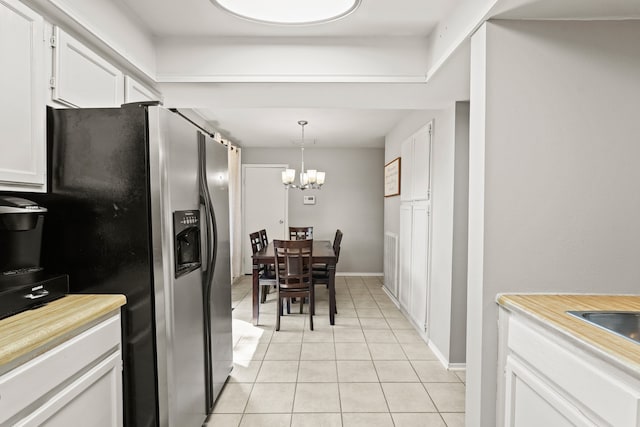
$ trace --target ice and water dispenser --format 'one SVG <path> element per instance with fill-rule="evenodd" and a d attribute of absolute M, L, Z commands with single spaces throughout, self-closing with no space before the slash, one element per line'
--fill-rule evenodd
<path fill-rule="evenodd" d="M 190 210 L 186 211 L 175 211 L 173 215 L 174 225 L 174 248 L 175 270 L 175 277 L 177 278 L 194 270 L 201 266 L 200 220 L 200 212 L 196 210 Z"/>

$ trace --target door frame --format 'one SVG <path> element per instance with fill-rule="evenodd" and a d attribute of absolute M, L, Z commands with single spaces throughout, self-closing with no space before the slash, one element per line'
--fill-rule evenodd
<path fill-rule="evenodd" d="M 247 207 L 246 198 L 246 170 L 249 168 L 269 168 L 286 169 L 290 166 L 287 164 L 242 164 L 242 203 L 241 207 L 242 217 L 242 232 L 243 240 L 248 237 L 248 232 L 246 228 L 246 205 Z M 284 227 L 286 232 L 288 225 L 288 207 L 289 199 L 288 197 L 289 193 L 287 190 L 285 194 L 284 221 Z M 242 270 L 244 275 L 244 262 L 246 254 L 246 246 L 243 242 L 242 247 Z"/>

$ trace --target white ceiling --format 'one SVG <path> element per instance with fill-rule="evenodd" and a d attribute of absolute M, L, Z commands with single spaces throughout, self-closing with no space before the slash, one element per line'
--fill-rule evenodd
<path fill-rule="evenodd" d="M 467 40 L 426 85 L 393 85 L 373 90 L 362 84 L 362 90 L 356 89 L 357 83 L 346 88 L 343 94 L 334 85 L 326 84 L 321 91 L 315 85 L 300 94 L 299 86 L 284 84 L 273 87 L 262 84 L 239 86 L 233 84 L 205 85 L 190 87 L 183 85 L 167 98 L 179 101 L 177 107 L 202 107 L 197 110 L 226 138 L 242 146 L 288 146 L 301 135 L 297 120 L 309 120 L 305 137 L 317 140 L 317 147 L 384 147 L 384 138 L 400 120 L 417 109 L 443 108 L 457 100 L 468 99 L 469 71 L 469 49 Z M 441 21 L 457 7 L 477 0 L 364 0 L 356 12 L 341 20 L 320 25 L 287 27 L 252 23 L 227 14 L 207 0 L 117 0 L 137 17 L 142 27 L 158 39 L 213 37 L 217 39 L 240 37 L 362 37 L 392 37 L 397 36 L 427 38 Z M 640 18 L 640 0 L 497 0 L 490 16 L 507 19 L 588 19 L 630 17 Z M 194 105 L 193 100 L 201 100 L 201 105 Z M 384 94 L 373 98 L 371 92 Z M 165 84 L 167 91 L 176 87 Z M 239 98 L 228 97 L 239 93 Z"/>
<path fill-rule="evenodd" d="M 254 23 L 231 16 L 212 4 L 209 0 L 120 0 L 138 16 L 143 24 L 157 37 L 191 36 L 214 36 L 233 37 L 256 36 L 260 37 L 313 36 L 352 37 L 385 36 L 427 36 L 438 22 L 448 13 L 458 0 L 363 0 L 357 11 L 343 19 L 321 25 L 287 27 Z"/>

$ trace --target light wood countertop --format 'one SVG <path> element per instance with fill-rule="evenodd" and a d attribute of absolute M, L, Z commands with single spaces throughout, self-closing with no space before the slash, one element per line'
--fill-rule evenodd
<path fill-rule="evenodd" d="M 68 295 L 39 308 L 25 311 L 7 318 L 0 320 L 0 367 L 14 362 L 26 356 L 34 357 L 73 336 L 72 332 L 118 309 L 126 303 L 125 295 Z"/>
<path fill-rule="evenodd" d="M 508 309 L 522 313 L 552 328 L 569 337 L 586 344 L 598 353 L 612 359 L 628 369 L 640 373 L 640 345 L 620 336 L 584 321 L 566 313 L 566 311 L 640 311 L 640 296 L 632 295 L 601 295 L 579 294 L 500 294 L 497 299 L 498 303 Z"/>

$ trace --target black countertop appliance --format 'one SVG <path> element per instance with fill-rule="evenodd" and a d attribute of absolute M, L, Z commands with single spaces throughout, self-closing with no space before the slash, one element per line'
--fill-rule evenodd
<path fill-rule="evenodd" d="M 28 309 L 34 308 L 61 297 L 68 293 L 68 279 L 66 275 L 55 275 L 44 271 L 40 264 L 40 259 L 44 218 L 47 209 L 27 199 L 7 196 L 0 198 L 0 319 Z"/>

